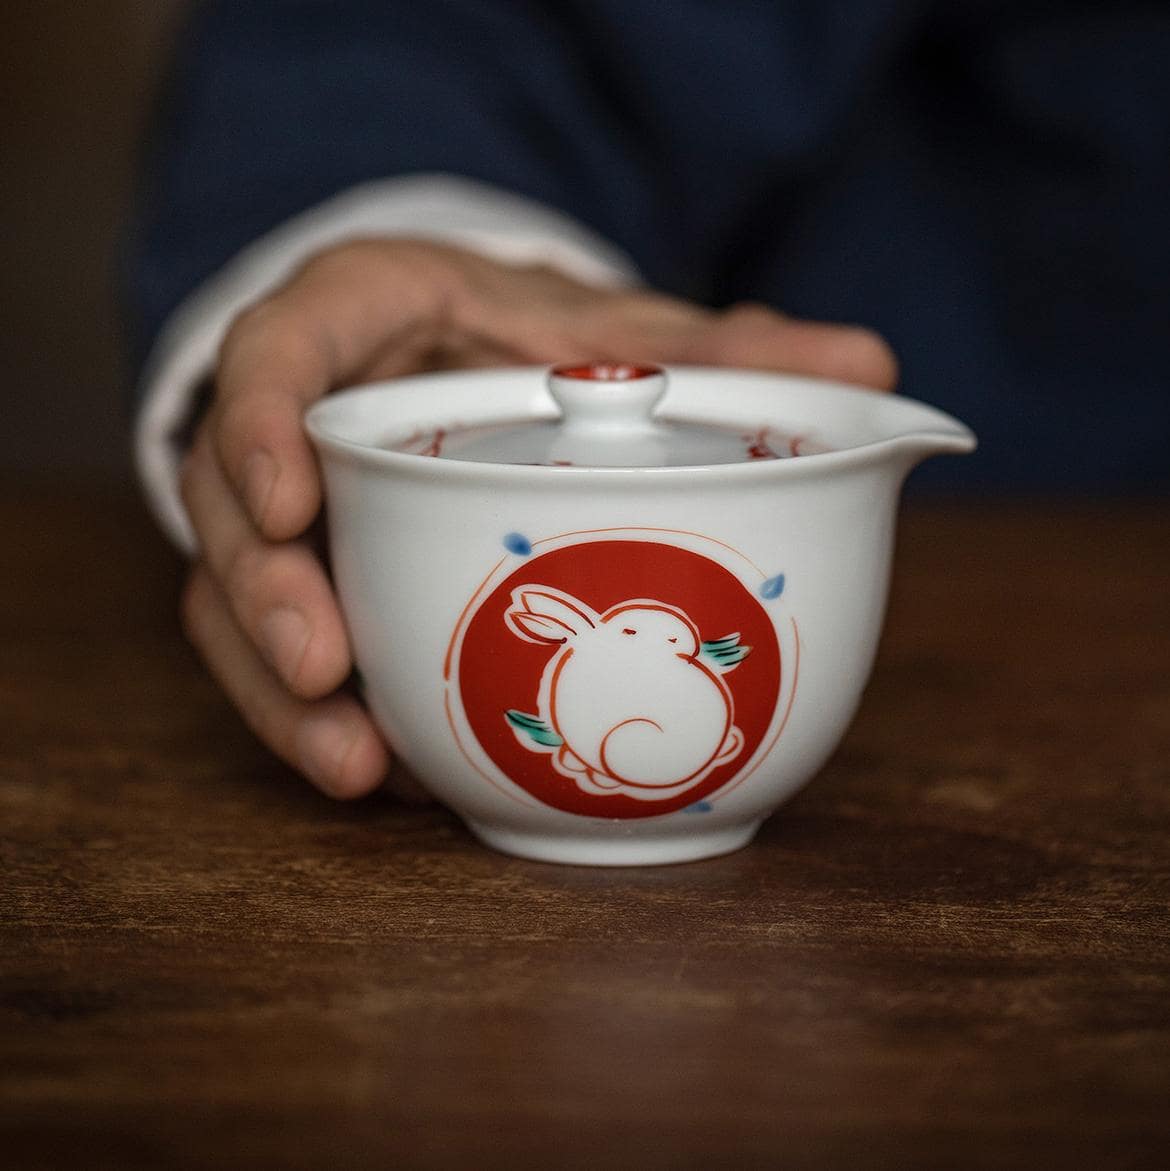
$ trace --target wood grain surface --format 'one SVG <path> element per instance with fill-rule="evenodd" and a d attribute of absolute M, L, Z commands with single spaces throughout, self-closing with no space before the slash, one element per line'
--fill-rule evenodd
<path fill-rule="evenodd" d="M 860 715 L 831 764 L 740 853 L 710 862 L 654 869 L 593 870 L 522 862 L 484 850 L 442 808 L 406 808 L 383 796 L 344 806 L 321 797 L 255 745 L 184 647 L 172 612 L 181 570 L 131 496 L 6 487 L 0 507 L 0 1163 L 10 1168 L 635 1167 L 1126 1168 L 1170 1166 L 1170 508 L 1166 503 L 910 506 L 904 515 L 891 611 L 879 660 Z"/>

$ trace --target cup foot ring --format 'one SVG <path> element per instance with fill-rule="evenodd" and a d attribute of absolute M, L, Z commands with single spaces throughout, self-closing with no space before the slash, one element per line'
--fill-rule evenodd
<path fill-rule="evenodd" d="M 758 821 L 701 832 L 695 831 L 673 835 L 635 837 L 540 834 L 518 832 L 509 828 L 468 821 L 467 826 L 478 839 L 491 848 L 503 853 L 531 860 L 571 865 L 606 866 L 612 867 L 662 865 L 695 861 L 727 854 L 743 848 L 751 841 L 762 822 Z"/>

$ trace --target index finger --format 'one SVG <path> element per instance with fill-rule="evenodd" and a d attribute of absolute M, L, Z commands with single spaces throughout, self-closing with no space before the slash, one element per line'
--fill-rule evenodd
<path fill-rule="evenodd" d="M 227 478 L 259 531 L 269 540 L 290 540 L 310 526 L 320 507 L 320 486 L 315 460 L 301 423 L 303 411 L 400 334 L 407 345 L 410 335 L 440 318 L 443 299 L 440 282 L 391 259 L 386 245 L 371 242 L 346 245 L 311 259 L 286 285 L 236 319 L 221 348 L 212 428 L 217 456 Z"/>

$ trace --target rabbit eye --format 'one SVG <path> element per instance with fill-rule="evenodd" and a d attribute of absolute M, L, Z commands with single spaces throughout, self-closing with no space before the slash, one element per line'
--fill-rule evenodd
<path fill-rule="evenodd" d="M 621 632 L 624 635 L 636 635 L 637 631 L 632 628 L 623 628 Z"/>
<path fill-rule="evenodd" d="M 675 637 L 671 637 L 668 639 L 668 643 L 673 644 L 677 644 L 679 638 Z"/>

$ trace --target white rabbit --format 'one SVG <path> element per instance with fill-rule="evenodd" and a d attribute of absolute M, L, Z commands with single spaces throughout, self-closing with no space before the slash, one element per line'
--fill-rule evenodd
<path fill-rule="evenodd" d="M 543 671 L 538 697 L 538 716 L 512 710 L 505 714 L 520 742 L 533 751 L 551 753 L 556 770 L 574 779 L 582 790 L 597 794 L 622 793 L 641 800 L 664 800 L 696 786 L 716 767 L 734 759 L 743 748 L 744 736 L 735 724 L 732 694 L 721 676 L 745 659 L 751 648 L 740 645 L 738 633 L 705 643 L 686 612 L 656 600 L 638 599 L 621 602 L 600 614 L 572 596 L 549 586 L 530 584 L 515 588 L 504 621 L 524 641 L 558 647 Z"/>

